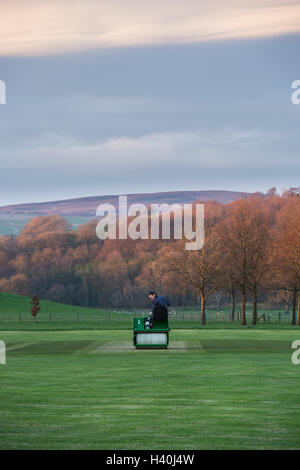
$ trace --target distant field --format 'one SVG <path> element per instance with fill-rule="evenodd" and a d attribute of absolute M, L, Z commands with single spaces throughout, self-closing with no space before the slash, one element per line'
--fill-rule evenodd
<path fill-rule="evenodd" d="M 0 217 L 0 236 L 3 235 L 18 235 L 24 226 L 27 224 L 31 217 L 26 218 L 12 217 L 10 218 Z"/>
<path fill-rule="evenodd" d="M 0 235 L 18 235 L 20 232 L 34 216 L 12 216 L 10 217 L 0 216 Z M 84 224 L 91 220 L 91 217 L 87 217 L 69 216 L 65 217 L 72 225 L 72 229 L 76 230 L 80 224 Z"/>
<path fill-rule="evenodd" d="M 297 331 L 237 330 L 176 330 L 170 333 L 170 346 L 168 350 L 134 350 L 130 331 L 40 331 L 36 332 L 14 331 L 1 332 L 0 337 L 7 345 L 7 364 L 0 366 L 0 449 L 300 449 L 300 404 L 299 399 L 300 367 L 291 363 L 291 342 L 300 337 Z"/>
<path fill-rule="evenodd" d="M 111 308 L 109 309 L 93 309 L 62 304 L 56 302 L 40 301 L 41 310 L 37 317 L 36 322 L 31 319 L 30 312 L 30 298 L 11 294 L 0 293 L 0 330 L 70 330 L 74 329 L 78 330 L 89 329 L 132 329 L 132 320 L 134 316 L 144 316 L 150 311 L 151 307 L 136 310 Z M 200 309 L 192 308 L 185 309 L 171 309 L 169 318 L 171 328 L 202 328 L 200 321 Z M 234 329 L 241 328 L 238 321 L 233 322 L 229 320 L 229 309 L 224 307 L 224 311 L 219 313 L 212 309 L 207 311 L 207 324 L 204 328 L 218 328 Z M 292 329 L 297 327 L 290 325 L 290 318 L 282 313 L 280 317 L 280 321 L 278 321 L 278 310 L 274 311 L 264 311 L 266 314 L 266 321 L 260 321 L 256 327 L 260 329 Z M 253 328 L 251 322 L 252 314 L 250 308 L 247 317 L 248 324 L 246 328 Z"/>

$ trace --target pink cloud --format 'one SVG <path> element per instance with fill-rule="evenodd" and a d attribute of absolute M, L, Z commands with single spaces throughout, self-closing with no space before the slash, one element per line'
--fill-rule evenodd
<path fill-rule="evenodd" d="M 208 5 L 207 0 L 163 0 L 109 0 L 47 0 L 1 0 L 0 24 L 0 56 L 23 55 L 40 55 L 112 47 L 144 45 L 189 43 L 205 41 L 266 37 L 300 32 L 300 6 L 298 1 L 278 0 L 211 0 Z"/>

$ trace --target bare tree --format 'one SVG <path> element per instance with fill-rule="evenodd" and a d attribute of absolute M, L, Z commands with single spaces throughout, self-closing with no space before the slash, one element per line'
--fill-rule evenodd
<path fill-rule="evenodd" d="M 253 324 L 256 324 L 257 318 L 257 298 L 258 288 L 263 279 L 267 269 L 267 252 L 266 250 L 269 233 L 269 220 L 268 213 L 264 206 L 261 198 L 256 197 L 246 200 L 239 200 L 229 205 L 228 210 L 228 215 L 221 226 L 221 230 L 224 246 L 224 255 L 227 283 L 232 286 L 232 291 L 236 285 L 241 293 L 241 324 L 246 326 L 246 294 L 248 288 L 253 296 Z"/>
<path fill-rule="evenodd" d="M 295 195 L 290 195 L 287 199 L 285 204 L 279 213 L 277 220 L 278 224 L 274 239 L 273 250 L 280 284 L 282 288 L 290 290 L 293 295 L 293 304 L 292 324 L 300 325 L 300 198 Z M 297 319 L 296 316 L 296 299 L 297 301 Z"/>
<path fill-rule="evenodd" d="M 180 241 L 175 244 L 175 248 L 173 253 L 169 258 L 169 265 L 172 270 L 175 271 L 182 280 L 192 286 L 200 299 L 201 305 L 201 324 L 206 325 L 206 303 L 209 296 L 216 290 L 218 283 L 218 277 L 223 260 L 221 246 L 221 241 L 218 228 L 218 207 L 211 206 L 210 211 L 206 211 L 205 220 L 205 240 L 204 247 L 200 250 L 190 251 L 185 249 L 185 241 Z"/>

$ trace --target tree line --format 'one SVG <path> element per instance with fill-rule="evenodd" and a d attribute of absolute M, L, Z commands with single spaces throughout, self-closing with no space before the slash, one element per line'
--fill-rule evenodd
<path fill-rule="evenodd" d="M 198 251 L 186 251 L 184 240 L 99 240 L 96 236 L 97 219 L 82 225 L 75 231 L 63 216 L 40 216 L 32 218 L 18 236 L 0 236 L 0 291 L 31 296 L 35 294 L 44 299 L 70 304 L 91 307 L 109 306 L 134 308 L 146 305 L 148 289 L 166 294 L 171 297 L 174 306 L 201 305 L 201 323 L 206 324 L 206 307 L 213 304 L 220 307 L 222 301 L 231 303 L 231 319 L 234 321 L 238 303 L 242 324 L 246 325 L 246 304 L 250 301 L 252 305 L 252 322 L 255 326 L 258 319 L 258 302 L 262 301 L 285 306 L 286 310 L 292 310 L 292 323 L 300 325 L 300 199 L 296 194 L 288 193 L 281 196 L 270 190 L 266 195 L 258 194 L 226 204 L 211 202 L 205 203 L 205 247 Z"/>

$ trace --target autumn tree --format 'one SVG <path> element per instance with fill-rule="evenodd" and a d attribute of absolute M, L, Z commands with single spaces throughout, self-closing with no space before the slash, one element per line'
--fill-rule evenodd
<path fill-rule="evenodd" d="M 225 265 L 229 268 L 228 273 L 228 277 L 231 284 L 239 288 L 241 295 L 241 324 L 246 326 L 246 298 L 247 288 L 251 291 L 253 298 L 253 317 L 252 322 L 255 326 L 257 319 L 257 298 L 258 288 L 262 282 L 267 270 L 267 243 L 269 235 L 269 217 L 268 212 L 264 206 L 262 198 L 258 197 L 254 197 L 247 200 L 238 200 L 228 206 L 228 215 L 225 219 L 221 227 L 221 231 L 223 240 Z"/>
<path fill-rule="evenodd" d="M 16 274 L 7 279 L 3 277 L 0 281 L 0 291 L 14 294 L 23 295 L 28 295 L 30 291 L 29 288 L 29 281 L 28 277 L 24 274 Z"/>
<path fill-rule="evenodd" d="M 200 250 L 186 250 L 185 244 L 187 240 L 180 240 L 174 246 L 174 250 L 173 254 L 169 256 L 169 265 L 172 270 L 176 272 L 183 282 L 190 284 L 199 297 L 201 305 L 201 324 L 206 325 L 206 303 L 209 296 L 216 290 L 219 276 L 223 260 L 222 253 L 221 240 L 219 235 L 218 224 L 220 213 L 220 209 L 219 205 L 209 204 L 205 213 L 205 238 L 204 247 Z"/>
<path fill-rule="evenodd" d="M 293 296 L 293 305 L 292 324 L 300 325 L 300 198 L 295 195 L 290 195 L 278 215 L 277 222 L 277 229 L 274 236 L 274 242 L 273 247 L 276 266 L 277 266 L 277 276 L 282 287 L 291 291 Z M 296 300 L 298 305 L 297 310 L 297 319 L 296 316 Z"/>

